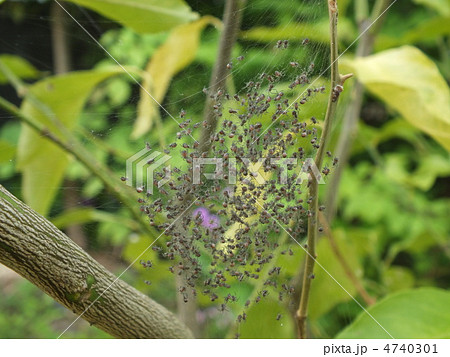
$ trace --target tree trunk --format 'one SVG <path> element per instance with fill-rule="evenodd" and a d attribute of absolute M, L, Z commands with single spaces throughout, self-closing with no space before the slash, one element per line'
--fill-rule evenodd
<path fill-rule="evenodd" d="M 118 338 L 191 338 L 192 334 L 171 312 L 116 277 L 97 262 L 51 223 L 16 198 L 0 185 L 0 262 L 24 277 L 60 303 L 95 326 Z"/>

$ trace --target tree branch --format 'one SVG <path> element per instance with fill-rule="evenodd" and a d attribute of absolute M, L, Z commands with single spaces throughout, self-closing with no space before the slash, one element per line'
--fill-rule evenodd
<path fill-rule="evenodd" d="M 62 8 L 58 4 L 54 2 L 51 6 L 51 17 L 53 21 L 51 27 L 53 62 L 54 72 L 57 74 L 61 74 L 66 73 L 70 71 L 71 63 L 70 58 L 70 50 L 66 34 L 67 33 L 66 24 L 64 21 L 64 17 L 65 13 Z"/>
<path fill-rule="evenodd" d="M 97 262 L 51 223 L 16 198 L 0 185 L 0 262 L 24 277 L 60 303 L 92 324 L 118 338 L 192 338 L 190 331 L 168 310 L 116 277 Z M 92 302 L 102 295 L 93 305 Z"/>
<path fill-rule="evenodd" d="M 350 74 L 340 77 L 338 69 L 338 48 L 337 25 L 338 12 L 337 5 L 337 0 L 328 0 L 328 4 L 330 28 L 330 51 L 331 73 L 331 85 L 329 98 L 321 136 L 320 145 L 315 158 L 315 163 L 320 171 L 322 164 L 326 146 L 329 138 L 333 119 L 335 115 L 339 94 L 343 89 L 342 85 L 344 80 L 350 77 Z M 299 307 L 296 314 L 297 320 L 299 338 L 307 338 L 306 323 L 310 290 L 312 281 L 316 256 L 317 226 L 318 202 L 318 181 L 314 176 L 309 183 L 309 197 L 313 199 L 309 207 L 307 241 L 307 255 L 305 259 L 305 266 Z"/>
<path fill-rule="evenodd" d="M 227 76 L 227 65 L 230 61 L 232 49 L 235 43 L 242 19 L 242 9 L 246 0 L 227 0 L 225 6 L 223 18 L 224 27 L 220 39 L 219 48 L 216 61 L 211 75 L 208 92 L 213 95 L 220 89 L 224 89 Z M 208 152 L 210 148 L 210 137 L 215 131 L 217 124 L 217 117 L 213 110 L 213 100 L 208 96 L 205 104 L 204 115 L 204 119 L 207 123 L 207 127 L 202 131 L 199 152 Z"/>

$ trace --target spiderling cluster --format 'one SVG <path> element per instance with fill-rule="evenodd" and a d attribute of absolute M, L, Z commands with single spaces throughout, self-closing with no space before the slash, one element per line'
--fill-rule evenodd
<path fill-rule="evenodd" d="M 224 311 L 228 305 L 238 298 L 225 290 L 231 288 L 231 283 L 261 280 L 262 289 L 252 301 L 247 300 L 244 305 L 245 309 L 274 292 L 281 302 L 283 297 L 294 293 L 294 287 L 282 278 L 282 267 L 276 263 L 277 254 L 294 254 L 287 244 L 280 241 L 280 234 L 291 235 L 297 239 L 305 232 L 304 219 L 313 212 L 308 208 L 313 199 L 307 195 L 308 178 L 301 185 L 301 166 L 307 158 L 311 158 L 320 144 L 318 129 L 320 125 L 315 117 L 303 117 L 302 108 L 310 99 L 325 92 L 325 86 L 314 87 L 310 85 L 315 66 L 312 62 L 304 68 L 292 60 L 286 69 L 260 74 L 257 80 L 248 82 L 241 92 L 232 95 L 221 89 L 214 93 L 204 90 L 210 101 L 218 124 L 216 128 L 210 127 L 206 121 L 194 123 L 183 109 L 180 113 L 180 122 L 175 141 L 164 151 L 172 157 L 171 180 L 154 195 L 145 194 L 143 186 L 136 189 L 144 194 L 139 202 L 151 225 L 165 233 L 166 242 L 153 247 L 162 257 L 174 261 L 169 271 L 184 277 L 185 285 L 178 290 L 188 300 L 188 288 L 195 295 L 199 293 L 209 296 L 210 300 L 220 302 L 220 310 Z M 204 129 L 209 133 L 209 151 L 200 152 L 200 144 L 190 139 Z M 327 164 L 320 168 L 321 174 L 326 176 L 338 160 L 328 151 Z M 154 186 L 169 173 L 166 166 L 155 173 Z M 218 159 L 213 167 L 198 160 L 208 158 Z M 280 39 L 275 47 L 285 49 L 289 43 Z M 248 315 L 244 312 L 238 315 L 237 322 L 244 321 Z M 152 267 L 151 261 L 141 261 L 144 267 Z M 238 62 L 244 62 L 244 57 L 239 55 Z M 318 179 L 309 174 L 309 180 Z"/>

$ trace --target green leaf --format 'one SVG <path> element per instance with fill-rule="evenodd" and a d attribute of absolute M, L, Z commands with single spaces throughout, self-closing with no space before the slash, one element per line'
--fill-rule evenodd
<path fill-rule="evenodd" d="M 169 267 L 173 265 L 173 261 L 164 258 L 157 252 L 149 247 L 156 246 L 163 243 L 158 241 L 153 245 L 154 238 L 147 236 L 139 236 L 134 234 L 129 237 L 122 251 L 122 256 L 125 262 L 133 263 L 133 268 L 132 270 L 134 285 L 138 290 L 149 294 L 158 301 L 175 301 L 177 292 L 173 289 L 174 283 L 174 275 L 170 272 Z M 144 269 L 139 260 L 148 260 L 152 261 L 153 265 L 150 269 Z M 198 294 L 199 301 L 206 295 Z M 151 286 L 145 283 L 146 280 L 151 282 Z M 145 254 L 141 254 L 145 251 Z"/>
<path fill-rule="evenodd" d="M 405 181 L 410 184 L 415 186 L 424 191 L 428 191 L 434 184 L 438 177 L 446 177 L 450 176 L 450 162 L 448 157 L 443 157 L 439 155 L 434 155 L 432 154 L 425 157 L 419 161 L 419 167 L 415 170 L 413 174 L 408 177 Z"/>
<path fill-rule="evenodd" d="M 0 140 L 0 163 L 7 162 L 13 159 L 15 155 L 16 151 L 16 150 L 15 146 L 4 140 Z"/>
<path fill-rule="evenodd" d="M 336 305 L 351 299 L 344 289 L 335 282 L 330 277 L 321 267 L 316 265 L 314 270 L 315 278 L 313 281 L 310 296 L 310 308 L 308 313 L 311 318 L 315 319 L 326 313 Z M 332 251 L 326 237 L 319 241 L 317 248 L 317 258 L 319 263 L 353 296 L 356 291 L 354 285 L 348 277 L 335 255 Z M 348 264 L 359 278 L 363 275 L 363 271 L 357 259 L 358 256 L 356 246 L 352 243 L 347 235 L 341 229 L 334 232 L 336 242 L 340 250 L 344 255 Z"/>
<path fill-rule="evenodd" d="M 404 46 L 396 49 L 389 50 L 367 57 L 354 59 L 350 64 L 359 80 L 364 84 L 367 89 L 401 114 L 409 122 L 431 136 L 449 151 L 450 149 L 450 90 L 445 80 L 440 73 L 436 65 L 417 48 L 409 46 Z"/>
<path fill-rule="evenodd" d="M 440 13 L 443 16 L 450 17 L 450 2 L 447 0 L 414 0 L 415 3 L 421 4 L 428 7 L 433 9 Z"/>
<path fill-rule="evenodd" d="M 211 23 L 219 25 L 220 21 L 213 17 L 209 16 L 205 16 L 197 21 L 187 24 L 179 26 L 173 30 L 165 43 L 155 52 L 147 66 L 146 71 L 148 75 L 144 77 L 142 84 L 145 90 L 141 89 L 138 107 L 138 116 L 135 123 L 131 137 L 136 139 L 148 132 L 151 128 L 155 118 L 159 119 L 159 109 L 156 102 L 161 103 L 167 91 L 169 85 L 174 75 L 187 66 L 194 60 L 199 44 L 200 34 L 206 25 Z"/>
<path fill-rule="evenodd" d="M 67 153 L 29 127 L 24 125 L 19 140 L 17 156 L 17 169 L 23 173 L 22 186 L 22 191 L 25 201 L 34 209 L 43 215 L 47 213 L 60 184 L 69 161 Z M 69 129 L 74 127 L 86 100 L 94 87 L 109 77 L 122 73 L 121 69 L 114 67 L 113 69 L 105 70 L 73 72 L 65 75 L 49 77 L 36 83 L 28 88 L 29 92 L 38 100 L 49 108 L 60 123 Z M 46 127 L 60 137 L 60 132 L 55 124 L 39 109 L 34 106 L 28 94 L 21 105 L 21 111 Z"/>
<path fill-rule="evenodd" d="M 17 149 L 17 141 L 19 136 L 20 128 L 20 123 L 16 121 L 8 121 L 2 125 L 0 132 L 0 181 L 5 180 L 13 176 L 15 172 L 15 157 Z"/>
<path fill-rule="evenodd" d="M 76 208 L 65 212 L 61 214 L 56 217 L 52 218 L 52 222 L 58 229 L 63 229 L 70 225 L 77 224 L 84 224 L 94 222 L 104 222 L 119 223 L 132 229 L 136 229 L 137 227 L 134 221 L 128 219 L 115 214 L 99 211 L 93 208 Z"/>
<path fill-rule="evenodd" d="M 107 222 L 103 222 L 99 225 L 98 234 L 98 238 L 100 242 L 105 243 L 110 243 L 114 245 L 122 245 L 129 239 L 130 235 L 130 229 L 122 224 L 122 223 L 118 221 L 114 222 L 109 221 Z"/>
<path fill-rule="evenodd" d="M 450 338 L 450 292 L 435 288 L 421 288 L 412 290 L 398 292 L 388 296 L 373 306 L 368 308 L 368 312 L 395 338 L 411 339 Z M 390 337 L 367 313 L 363 312 L 355 319 L 355 321 L 335 337 L 338 338 L 345 338 L 349 339 L 364 338 L 388 338 Z"/>
<path fill-rule="evenodd" d="M 112 105 L 117 106 L 124 104 L 131 96 L 131 88 L 128 82 L 128 78 L 115 78 L 108 82 L 108 86 L 106 87 L 106 91 Z"/>
<path fill-rule="evenodd" d="M 432 18 L 424 20 L 403 34 L 381 34 L 376 38 L 375 48 L 377 51 L 408 44 L 412 44 L 424 42 L 430 42 L 434 44 L 437 38 L 450 34 L 450 26 L 446 25 L 449 23 L 450 19 L 444 17 L 436 16 Z"/>
<path fill-rule="evenodd" d="M 439 17 L 437 16 L 422 23 L 413 29 L 405 33 L 402 39 L 402 44 L 410 44 L 426 40 L 431 41 L 434 43 L 438 37 L 443 36 L 450 34 L 449 17 Z"/>
<path fill-rule="evenodd" d="M 96 177 L 92 177 L 94 178 L 89 179 L 83 187 L 82 190 L 82 194 L 85 198 L 86 197 L 92 198 L 98 195 L 104 187 L 104 185 L 102 181 Z"/>
<path fill-rule="evenodd" d="M 241 322 L 238 331 L 240 338 L 252 339 L 261 339 L 268 338 L 272 339 L 287 338 L 294 338 L 295 325 L 291 315 L 287 308 L 271 295 L 267 296 L 269 297 L 261 298 L 260 303 L 252 302 L 248 310 L 246 311 L 247 315 L 246 320 Z M 276 320 L 278 314 L 282 314 L 280 320 Z"/>
<path fill-rule="evenodd" d="M 420 132 L 416 127 L 405 121 L 400 117 L 394 119 L 389 121 L 385 124 L 379 129 L 374 131 L 374 136 L 372 139 L 372 143 L 375 148 L 382 143 L 395 138 L 400 138 L 406 141 L 408 141 L 412 144 L 416 144 L 419 139 L 418 134 Z M 370 127 L 370 126 L 360 123 L 361 125 L 365 125 L 366 127 Z"/>
<path fill-rule="evenodd" d="M 131 28 L 139 33 L 154 33 L 168 30 L 180 24 L 192 21 L 198 18 L 198 14 L 192 11 L 188 5 L 182 0 L 167 0 L 163 1 L 157 0 L 66 0 L 86 7 L 99 13 L 106 17 L 110 18 L 117 21 L 123 25 Z"/>
<path fill-rule="evenodd" d="M 39 77 L 40 73 L 36 68 L 22 57 L 8 54 L 2 54 L 0 57 L 0 61 L 12 71 L 14 75 L 20 78 L 25 79 L 35 79 Z M 0 84 L 8 83 L 8 81 L 4 74 L 0 72 Z"/>
<path fill-rule="evenodd" d="M 386 270 L 383 274 L 383 279 L 387 289 L 391 292 L 413 288 L 415 280 L 414 276 L 410 269 L 404 267 L 398 266 L 392 266 Z"/>

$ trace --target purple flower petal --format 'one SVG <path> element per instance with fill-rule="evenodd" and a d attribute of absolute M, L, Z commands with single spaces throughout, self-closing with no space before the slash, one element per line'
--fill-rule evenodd
<path fill-rule="evenodd" d="M 212 214 L 207 217 L 207 220 L 202 223 L 205 227 L 213 229 L 219 227 L 219 222 L 220 224 L 219 217 L 216 215 L 212 215 Z"/>
<path fill-rule="evenodd" d="M 193 213 L 193 217 L 195 218 L 199 216 L 199 214 L 202 221 L 201 225 L 208 228 L 215 229 L 213 228 L 218 228 L 219 226 L 220 221 L 218 216 L 211 214 L 210 213 L 208 209 L 204 207 L 200 207 L 196 209 L 195 209 Z"/>
<path fill-rule="evenodd" d="M 195 209 L 193 213 L 193 217 L 195 218 L 199 215 L 203 222 L 205 222 L 209 216 L 209 212 L 207 208 L 203 207 L 198 207 L 200 208 Z"/>

